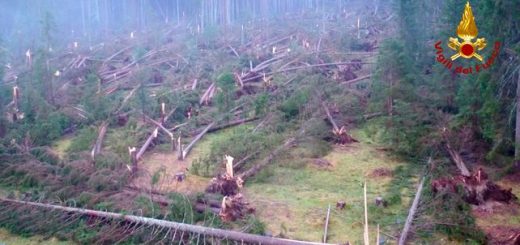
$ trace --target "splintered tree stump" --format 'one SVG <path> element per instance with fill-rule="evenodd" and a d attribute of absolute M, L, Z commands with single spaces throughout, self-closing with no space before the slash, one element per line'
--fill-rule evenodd
<path fill-rule="evenodd" d="M 241 194 L 231 196 L 225 196 L 222 201 L 221 208 L 219 214 L 223 221 L 228 222 L 234 221 L 238 219 L 243 218 L 245 215 L 253 213 L 255 210 L 254 208 L 250 207 L 248 201 L 247 203 Z"/>
<path fill-rule="evenodd" d="M 381 197 L 376 197 L 375 202 L 376 206 L 380 207 L 384 207 L 386 208 L 388 204 L 388 202 Z"/>
<path fill-rule="evenodd" d="M 179 172 L 174 175 L 176 176 L 174 176 L 176 181 L 179 182 L 183 182 L 186 178 L 186 173 L 184 172 Z"/>
<path fill-rule="evenodd" d="M 336 208 L 340 210 L 341 210 L 345 209 L 346 205 L 346 202 L 344 201 L 338 201 L 336 204 Z"/>

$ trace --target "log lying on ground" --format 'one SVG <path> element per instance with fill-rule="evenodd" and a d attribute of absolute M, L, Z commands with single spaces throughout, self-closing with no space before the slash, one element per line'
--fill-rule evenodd
<path fill-rule="evenodd" d="M 208 88 L 205 92 L 201 97 L 199 103 L 201 105 L 205 104 L 208 105 L 210 100 L 211 100 L 212 95 L 214 94 L 214 90 L 216 89 L 216 84 L 214 81 Z"/>
<path fill-rule="evenodd" d="M 116 114 L 120 112 L 128 102 L 130 99 L 134 94 L 140 86 L 136 86 L 136 87 L 132 89 L 129 93 L 124 99 L 119 108 L 117 109 L 115 113 L 116 113 Z"/>
<path fill-rule="evenodd" d="M 47 204 L 21 201 L 0 198 L 0 202 L 17 206 L 21 205 L 30 206 L 41 209 L 61 211 L 65 213 L 71 213 L 93 217 L 117 221 L 121 221 L 150 226 L 156 226 L 168 229 L 172 229 L 178 232 L 185 232 L 218 238 L 255 244 L 276 245 L 317 245 L 322 243 L 307 242 L 255 235 L 232 231 L 193 225 L 174 222 L 150 218 L 139 216 L 109 212 L 98 211 L 94 210 L 84 209 Z"/>
<path fill-rule="evenodd" d="M 448 132 L 446 128 L 443 128 L 442 136 L 446 142 L 446 148 L 449 154 L 459 170 L 463 176 L 469 177 L 471 174 L 459 153 L 453 149 L 450 143 L 449 138 Z"/>
<path fill-rule="evenodd" d="M 422 192 L 423 187 L 425 179 L 423 176 L 419 185 L 414 199 L 407 218 L 402 232 L 398 242 L 399 245 L 405 245 L 406 239 L 409 231 L 417 209 Z"/>
<path fill-rule="evenodd" d="M 326 105 L 322 101 L 322 105 L 326 113 L 327 117 L 329 121 L 332 125 L 333 126 L 333 130 L 332 131 L 335 136 L 335 137 L 334 141 L 339 144 L 343 145 L 355 142 L 359 142 L 358 141 L 348 134 L 347 131 L 343 125 L 341 128 L 338 127 L 331 114 L 330 111 Z"/>
<path fill-rule="evenodd" d="M 240 178 L 244 181 L 250 177 L 254 175 L 264 167 L 271 163 L 274 158 L 278 155 L 284 150 L 290 146 L 295 142 L 296 142 L 296 137 L 291 137 L 293 138 L 288 139 L 284 144 L 279 146 L 275 149 L 265 158 L 259 163 L 255 165 L 248 170 L 239 175 Z"/>
<path fill-rule="evenodd" d="M 446 148 L 452 159 L 463 176 L 470 176 L 470 172 L 466 166 L 462 158 L 459 153 L 454 150 L 449 143 L 446 143 Z"/>
<path fill-rule="evenodd" d="M 180 151 L 179 160 L 184 160 L 193 147 L 211 128 L 215 123 L 216 122 L 212 122 L 200 133 L 184 148 Z"/>
<path fill-rule="evenodd" d="M 258 120 L 258 117 L 254 117 L 250 118 L 238 119 L 225 124 L 215 126 L 209 129 L 208 128 L 208 133 L 212 133 L 220 130 L 236 126 L 246 123 Z M 201 134 L 199 133 L 203 131 L 198 132 L 196 131 L 192 133 L 192 135 L 197 134 Z"/>
<path fill-rule="evenodd" d="M 350 80 L 341 82 L 340 84 L 349 85 L 351 85 L 364 80 L 368 79 L 372 77 L 372 75 L 367 75 L 365 76 L 360 77 Z"/>
<path fill-rule="evenodd" d="M 93 163 L 95 163 L 95 159 L 97 155 L 101 152 L 102 144 L 107 131 L 108 126 L 108 122 L 107 121 L 103 121 L 101 125 L 99 131 L 97 139 L 93 148 L 91 151 L 91 159 Z"/>
<path fill-rule="evenodd" d="M 334 130 L 337 131 L 339 131 L 339 128 L 336 123 L 332 117 L 332 116 L 329 109 L 328 108 L 325 103 L 322 102 L 322 107 L 323 107 L 325 111 L 329 121 L 332 125 Z"/>
<path fill-rule="evenodd" d="M 153 139 L 157 136 L 157 133 L 160 128 L 158 127 L 156 127 L 149 137 L 147 139 L 136 155 L 137 160 L 139 160 L 145 152 L 151 143 Z M 164 122 L 166 122 L 169 117 L 175 112 L 176 108 L 175 107 L 172 111 L 168 113 L 169 114 L 164 117 Z"/>

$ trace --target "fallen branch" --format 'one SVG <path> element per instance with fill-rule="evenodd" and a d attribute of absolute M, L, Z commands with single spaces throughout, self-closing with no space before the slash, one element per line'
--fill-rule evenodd
<path fill-rule="evenodd" d="M 317 245 L 322 243 L 308 242 L 277 238 L 250 234 L 233 231 L 200 226 L 150 218 L 139 216 L 109 212 L 61 206 L 49 204 L 21 201 L 1 198 L 0 202 L 11 204 L 16 206 L 21 205 L 30 206 L 38 208 L 62 211 L 65 213 L 72 213 L 116 221 L 123 221 L 150 226 L 158 226 L 163 228 L 172 229 L 178 232 L 186 232 L 224 239 L 229 239 L 234 241 L 238 241 L 255 244 L 276 245 Z"/>

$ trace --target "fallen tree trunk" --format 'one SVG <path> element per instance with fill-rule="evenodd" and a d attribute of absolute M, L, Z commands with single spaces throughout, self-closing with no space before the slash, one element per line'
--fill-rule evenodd
<path fill-rule="evenodd" d="M 328 229 L 329 219 L 330 215 L 331 205 L 329 204 L 327 213 L 324 227 L 324 230 L 323 243 L 326 243 L 327 241 Z"/>
<path fill-rule="evenodd" d="M 213 89 L 215 88 L 216 84 L 213 82 L 208 88 L 205 92 L 201 97 L 199 101 L 199 104 L 202 105 L 204 104 L 208 105 L 211 94 Z"/>
<path fill-rule="evenodd" d="M 231 127 L 243 124 L 249 122 L 254 121 L 259 119 L 258 117 L 254 117 L 252 118 L 240 119 L 232 121 L 226 124 L 213 127 L 208 130 L 208 132 L 213 132 Z"/>
<path fill-rule="evenodd" d="M 349 85 L 354 84 L 360 81 L 368 79 L 372 77 L 372 75 L 368 75 L 366 76 L 360 77 L 350 80 L 341 82 L 340 84 Z"/>
<path fill-rule="evenodd" d="M 294 137 L 289 139 L 284 143 L 285 144 L 279 146 L 275 149 L 265 158 L 259 163 L 254 166 L 248 170 L 239 175 L 242 180 L 244 181 L 248 178 L 254 175 L 264 167 L 271 163 L 272 160 L 284 150 L 294 143 L 297 139 Z"/>
<path fill-rule="evenodd" d="M 332 117 L 332 116 L 329 109 L 328 108 L 325 104 L 325 103 L 322 102 L 322 106 L 324 109 L 328 118 L 329 122 L 332 124 L 334 131 L 338 131 L 340 130 L 339 128 Z"/>
<path fill-rule="evenodd" d="M 95 165 L 95 159 L 97 155 L 101 152 L 102 144 L 107 131 L 108 126 L 108 122 L 106 121 L 104 121 L 101 125 L 97 139 L 93 148 L 91 152 L 91 155 L 92 161 Z"/>
<path fill-rule="evenodd" d="M 415 213 L 416 213 L 419 202 L 421 196 L 423 185 L 424 185 L 425 177 L 423 177 L 419 185 L 413 202 L 411 207 L 407 218 L 402 232 L 398 242 L 399 245 L 405 245 L 406 239 L 412 223 Z"/>
<path fill-rule="evenodd" d="M 49 204 L 22 201 L 0 198 L 0 202 L 16 205 L 24 205 L 38 208 L 62 211 L 65 213 L 73 213 L 91 217 L 102 218 L 117 221 L 122 221 L 151 226 L 157 226 L 182 232 L 186 232 L 219 238 L 248 243 L 271 245 L 317 245 L 322 243 L 308 242 L 277 238 L 250 234 L 233 231 L 200 226 L 169 221 L 162 220 L 132 215 L 107 212 L 85 209 L 61 206 Z"/>
<path fill-rule="evenodd" d="M 457 167 L 460 171 L 463 176 L 467 176 L 466 177 L 471 175 L 462 158 L 459 153 L 454 150 L 449 143 L 446 143 L 447 150 Z"/>
<path fill-rule="evenodd" d="M 212 122 L 200 133 L 193 139 L 191 143 L 186 146 L 181 152 L 180 150 L 179 160 L 184 160 L 187 155 L 191 150 L 196 143 L 204 136 L 215 123 L 216 122 Z"/>
<path fill-rule="evenodd" d="M 159 127 L 156 127 L 152 133 L 145 142 L 136 155 L 136 159 L 139 160 L 147 149 L 151 143 L 153 139 L 157 136 L 157 132 L 159 129 Z M 176 108 L 174 108 L 169 114 L 164 117 L 164 118 L 165 123 L 169 117 L 175 112 Z"/>
<path fill-rule="evenodd" d="M 327 115 L 327 117 L 329 121 L 332 125 L 333 126 L 333 130 L 332 131 L 335 137 L 334 141 L 339 144 L 343 145 L 348 144 L 354 142 L 358 142 L 358 141 L 348 134 L 346 129 L 343 125 L 341 128 L 338 127 L 331 114 L 330 111 L 326 105 L 322 101 L 322 105 Z"/>

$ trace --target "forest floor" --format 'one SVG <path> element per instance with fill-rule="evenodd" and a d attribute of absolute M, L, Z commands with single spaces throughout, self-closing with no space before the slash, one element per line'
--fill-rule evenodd
<path fill-rule="evenodd" d="M 498 244 L 505 243 L 506 240 L 512 236 L 520 233 L 520 204 L 517 202 L 508 204 L 496 202 L 488 202 L 486 205 L 474 206 L 472 211 L 474 218 L 475 216 L 477 226 L 484 231 L 490 240 L 489 242 L 493 244 Z M 518 197 L 520 197 L 520 174 L 504 176 L 496 183 L 506 189 L 511 188 L 513 193 Z"/>
<path fill-rule="evenodd" d="M 369 209 L 370 231 L 375 242 L 376 227 L 379 223 L 381 231 L 392 236 L 400 229 L 406 217 L 409 206 L 414 194 L 417 178 L 412 176 L 404 176 L 408 173 L 396 173 L 396 169 L 403 167 L 406 163 L 391 157 L 367 136 L 364 131 L 358 130 L 353 135 L 361 142 L 344 146 L 336 145 L 324 158 L 332 165 L 325 167 L 315 165 L 315 158 L 301 157 L 306 149 L 302 145 L 292 148 L 290 152 L 277 159 L 274 164 L 264 170 L 252 181 L 247 183 L 243 192 L 247 199 L 256 209 L 256 216 L 267 225 L 267 230 L 270 235 L 309 241 L 322 241 L 323 229 L 328 205 L 331 204 L 331 216 L 329 226 L 328 242 L 343 243 L 347 241 L 357 243 L 362 242 L 363 226 L 363 182 L 367 182 L 367 197 Z M 150 189 L 152 175 L 160 171 L 162 176 L 152 190 L 163 192 L 173 191 L 188 194 L 203 192 L 211 179 L 187 173 L 186 180 L 180 183 L 174 180 L 173 175 L 178 172 L 184 172 L 189 169 L 193 161 L 209 153 L 210 145 L 220 137 L 224 137 L 228 129 L 205 136 L 184 161 L 177 160 L 177 154 L 170 151 L 166 146 L 160 146 L 145 155 L 140 166 L 143 174 L 134 180 L 132 185 L 145 189 Z M 397 190 L 402 199 L 399 203 L 390 205 L 385 208 L 375 206 L 375 197 L 386 197 Z M 396 179 L 406 177 L 409 181 L 402 184 L 401 188 L 392 188 Z M 346 209 L 340 210 L 335 208 L 337 201 L 346 201 Z M 391 238 L 383 234 L 382 237 Z"/>
<path fill-rule="evenodd" d="M 324 157 L 332 165 L 325 168 L 316 166 L 312 158 L 299 158 L 300 147 L 293 148 L 290 154 L 280 161 L 279 166 L 273 166 L 267 170 L 271 175 L 260 182 L 247 184 L 245 194 L 250 201 L 256 204 L 258 218 L 267 223 L 267 228 L 273 235 L 308 241 L 322 241 L 323 231 L 328 204 L 332 206 L 328 233 L 328 242 L 339 243 L 352 242 L 356 244 L 362 243 L 363 231 L 363 182 L 367 182 L 367 194 L 371 238 L 375 243 L 376 224 L 380 224 L 382 231 L 388 234 L 394 234 L 406 217 L 407 210 L 415 189 L 413 184 L 408 188 L 401 189 L 402 200 L 399 204 L 391 205 L 386 208 L 376 207 L 374 199 L 379 196 L 386 197 L 393 179 L 394 170 L 405 163 L 390 157 L 371 142 L 360 130 L 353 135 L 361 142 L 345 146 L 334 146 L 332 151 Z M 337 201 L 346 201 L 346 209 L 341 210 L 335 208 Z M 416 178 L 412 178 L 411 183 L 417 182 Z"/>

